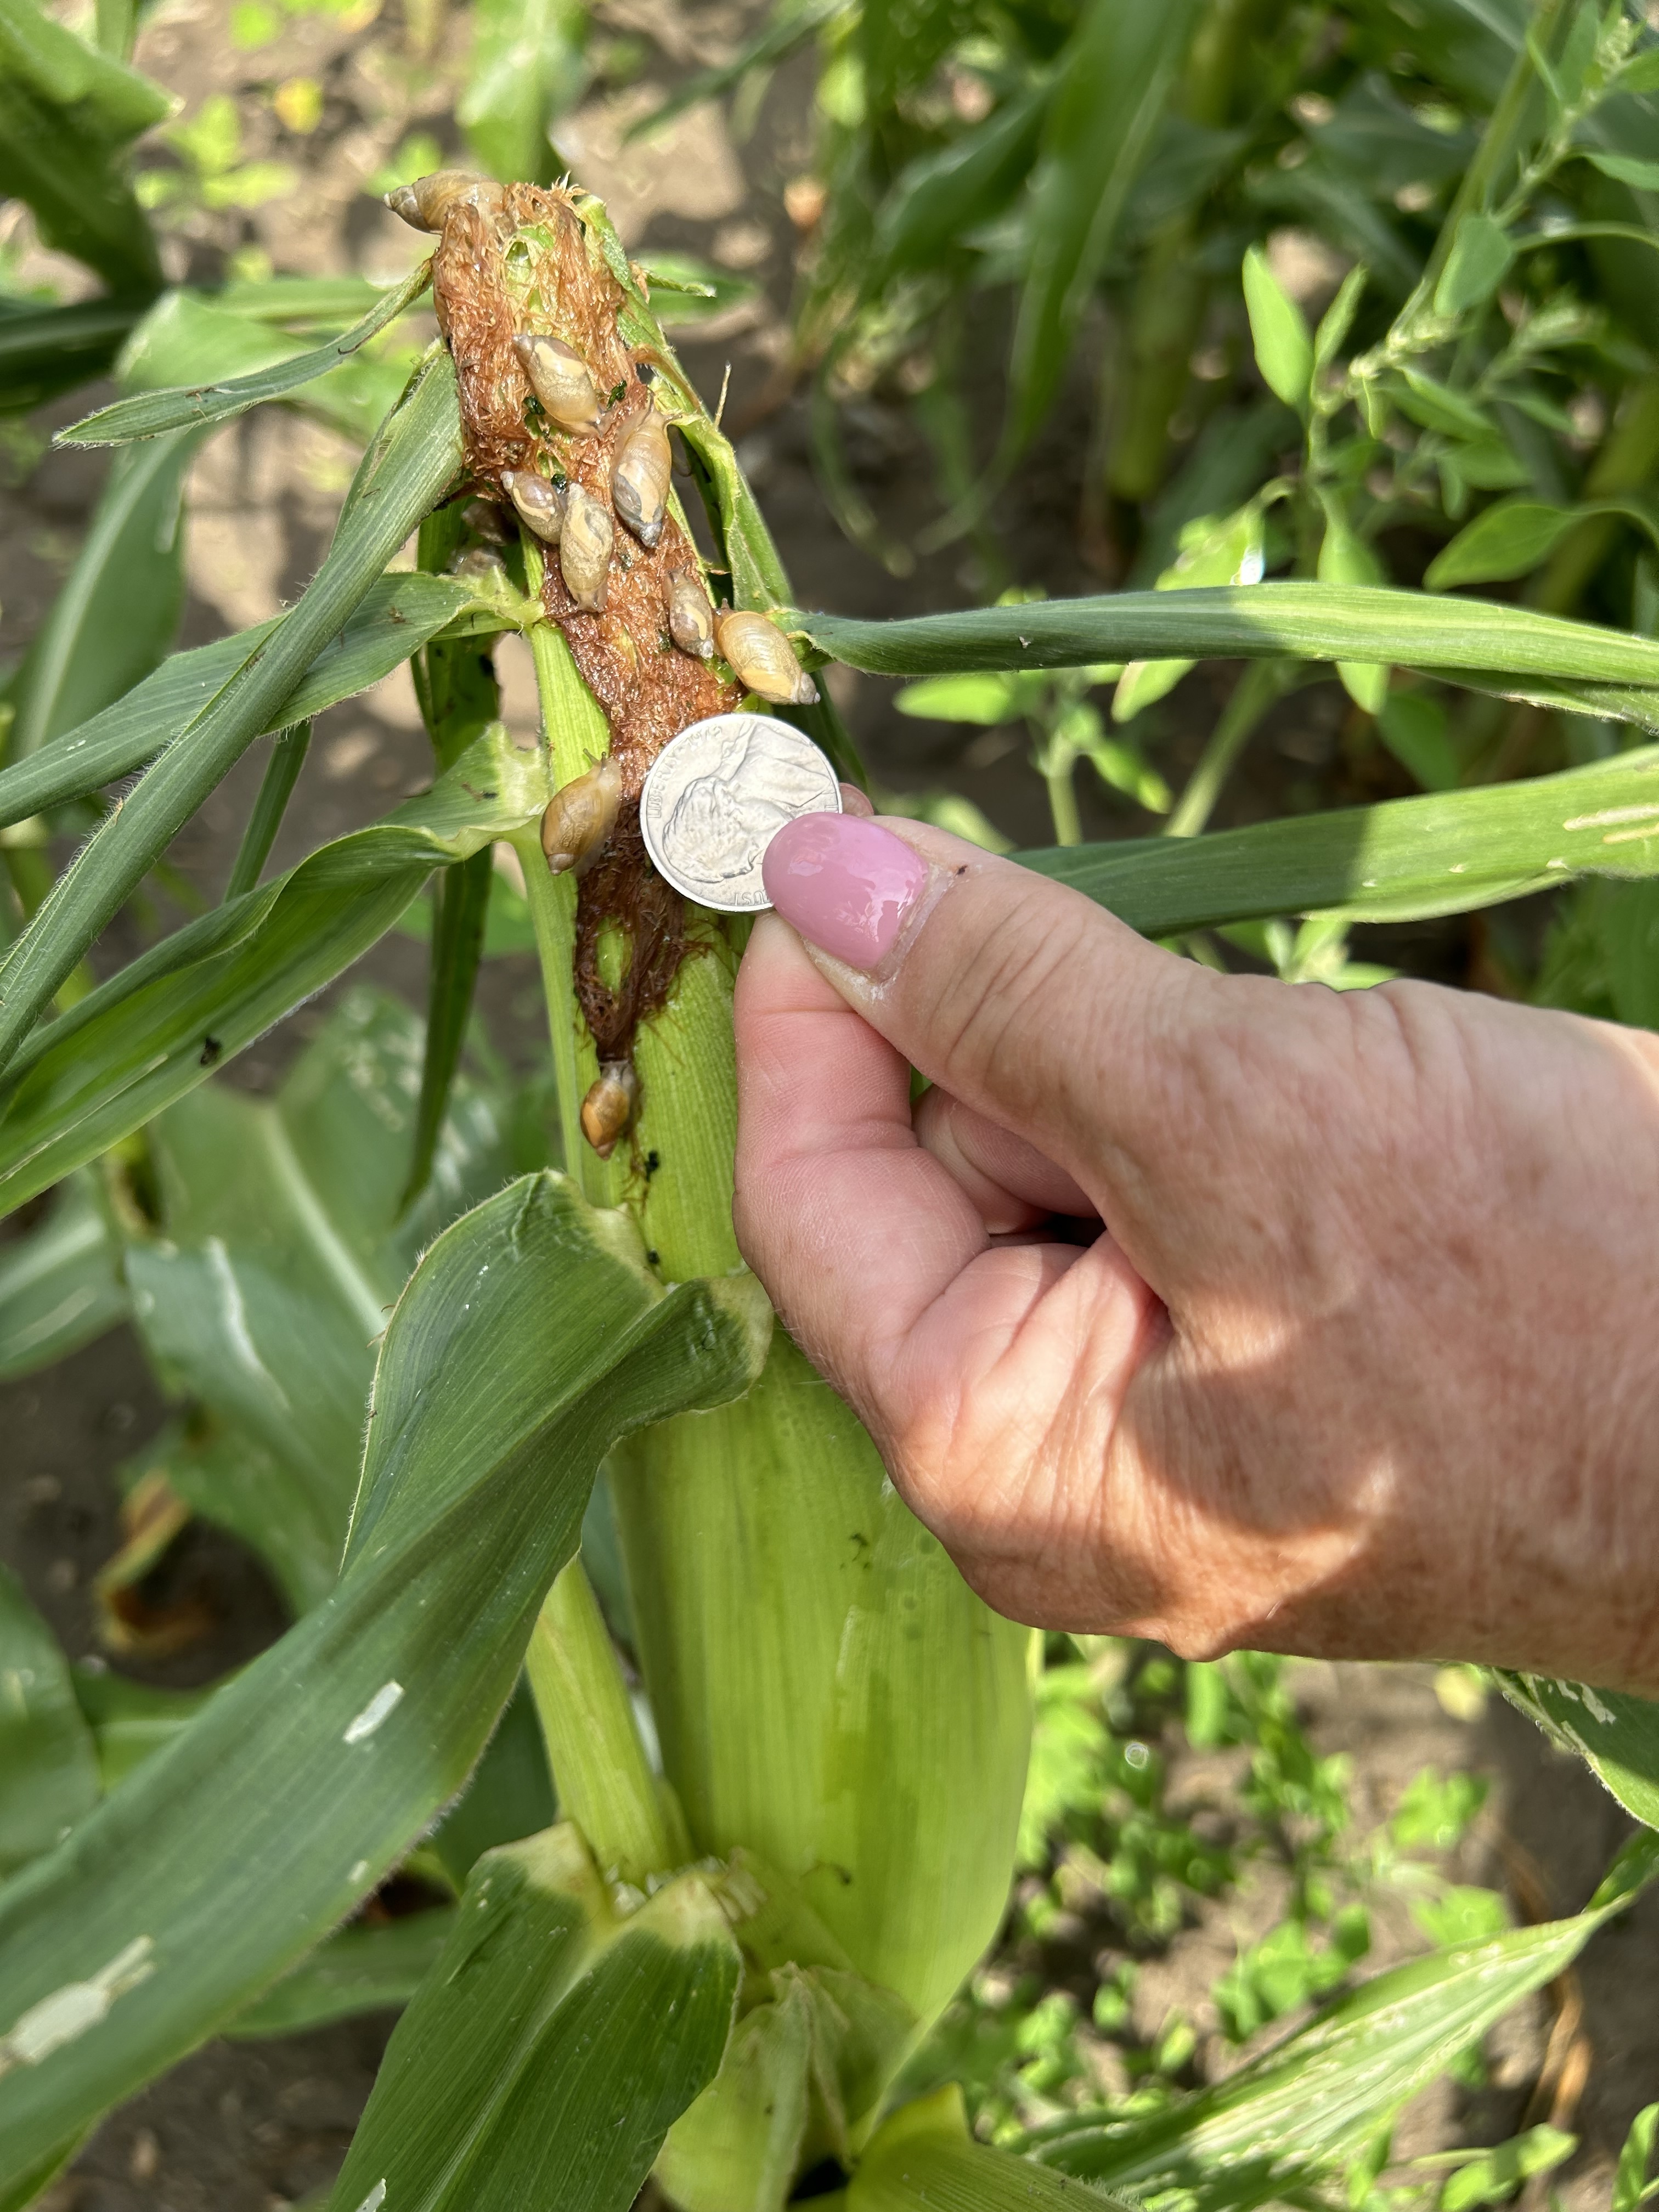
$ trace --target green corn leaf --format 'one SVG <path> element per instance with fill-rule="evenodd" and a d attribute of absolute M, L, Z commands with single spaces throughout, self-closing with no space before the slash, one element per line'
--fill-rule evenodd
<path fill-rule="evenodd" d="M 749 1278 L 661 1290 L 623 1217 L 594 1212 L 556 1175 L 523 1177 L 445 1232 L 429 1249 L 397 1307 L 380 1354 L 354 1534 L 339 1583 L 329 1599 L 215 1696 L 192 1723 L 74 1829 L 68 1841 L 0 1892 L 0 2191 L 33 2172 L 105 2111 L 229 2020 L 308 1950 L 385 1875 L 471 1771 L 513 1686 L 541 1595 L 574 1549 L 595 1468 L 617 1435 L 684 1407 L 715 1404 L 746 1389 L 763 1354 L 770 1314 Z"/>
<path fill-rule="evenodd" d="M 1650 1829 L 1659 1829 L 1659 1704 L 1625 1693 L 1546 1677 L 1500 1672 L 1496 1678 L 1508 1698 L 1539 1723 L 1555 1741 L 1577 1753 L 1624 1808 Z"/>
<path fill-rule="evenodd" d="M 78 1173 L 65 1180 L 44 1220 L 26 1234 L 0 1246 L 0 1382 L 29 1375 L 91 1342 L 128 1316 L 128 1299 L 120 1269 L 118 1248 L 91 1173 Z"/>
<path fill-rule="evenodd" d="M 549 795 L 541 757 L 518 752 L 498 727 L 435 786 L 377 824 L 322 848 L 246 897 L 204 915 L 148 951 L 30 1041 L 0 1098 L 0 1213 L 9 1210 L 149 1120 L 349 966 L 396 922 L 434 868 L 463 859 L 540 815 Z"/>
<path fill-rule="evenodd" d="M 437 886 L 429 965 L 426 1039 L 414 1153 L 404 1195 L 405 1205 L 412 1205 L 426 1187 L 461 1056 L 483 954 L 493 878 L 493 855 L 484 848 L 469 860 L 445 871 Z"/>
<path fill-rule="evenodd" d="M 0 305 L 0 412 L 28 410 L 65 390 L 106 373 L 142 312 L 140 305 L 100 299 L 64 307 Z"/>
<path fill-rule="evenodd" d="M 0 1873 L 6 1873 L 57 1846 L 66 1832 L 90 1810 L 99 1794 L 99 1770 L 94 1740 L 78 1706 L 67 1661 L 58 1642 L 31 1604 L 11 1570 L 0 1564 Z"/>
<path fill-rule="evenodd" d="M 1506 228 L 1490 215 L 1478 212 L 1465 216 L 1458 226 L 1450 253 L 1436 287 L 1433 303 L 1436 314 L 1453 319 L 1492 298 L 1515 258 L 1516 249 Z"/>
<path fill-rule="evenodd" d="M 193 730 L 204 711 L 281 624 L 280 617 L 209 645 L 173 654 L 113 704 L 0 771 L 0 828 L 98 789 L 144 765 L 181 734 Z M 327 641 L 289 696 L 274 710 L 270 726 L 308 719 L 378 682 L 472 603 L 468 587 L 448 580 L 410 574 L 378 577 L 340 630 Z"/>
<path fill-rule="evenodd" d="M 742 1969 L 738 1952 L 717 1899 L 702 1873 L 684 1873 L 625 1917 L 617 1913 L 578 1831 L 569 1823 L 484 1856 L 469 1881 L 447 1949 L 396 2030 L 380 2078 L 329 2203 L 335 2212 L 384 2203 L 422 2212 L 512 2212 L 529 2204 L 558 2205 L 562 2212 L 627 2212 L 644 2180 L 670 2124 L 715 2074 L 728 2033 Z"/>
<path fill-rule="evenodd" d="M 1313 343 L 1300 307 L 1281 289 L 1261 248 L 1252 246 L 1245 255 L 1243 270 L 1243 290 L 1257 365 L 1267 386 L 1284 404 L 1306 413 L 1313 362 Z"/>
<path fill-rule="evenodd" d="M 1145 164 L 1192 33 L 1196 10 L 1192 0 L 1125 8 L 1119 0 L 1091 0 L 1055 67 L 1056 88 L 1044 122 L 1030 220 L 1029 269 L 1018 310 L 1003 453 L 1009 462 L 1024 447 L 1059 392 L 1078 325 L 1109 248 L 1132 186 Z"/>
<path fill-rule="evenodd" d="M 1047 79 L 1007 98 L 991 115 L 940 149 L 915 161 L 900 175 L 878 211 L 876 233 L 877 267 L 871 282 L 878 282 L 890 270 L 931 266 L 957 239 L 1000 212 L 1030 173 L 1054 90 Z"/>
<path fill-rule="evenodd" d="M 1629 1901 L 1630 1886 L 1651 1877 L 1650 1854 L 1574 1918 L 1510 1931 L 1488 1942 L 1439 1951 L 1381 1973 L 1220 2084 L 1196 2092 L 1153 2117 L 1115 2122 L 1063 2121 L 1037 2138 L 1039 2158 L 1067 2172 L 1144 2197 L 1180 2188 L 1202 2212 L 1237 2212 L 1294 2194 L 1358 2149 L 1520 1999 L 1560 1972 L 1601 1923 Z"/>
<path fill-rule="evenodd" d="M 1088 2207 L 1124 2204 L 1087 2183 L 974 2139 L 966 2124 L 961 2092 L 953 2085 L 902 2107 L 885 2121 L 860 2159 L 846 2196 L 846 2212 L 1028 2212 L 1086 2211 Z"/>
<path fill-rule="evenodd" d="M 848 0 L 790 0 L 771 10 L 763 27 L 730 61 L 692 74 L 659 106 L 630 125 L 624 135 L 624 144 L 650 133 L 703 101 L 721 98 L 755 71 L 769 69 L 811 40 L 822 27 L 848 10 Z"/>
<path fill-rule="evenodd" d="M 410 1914 L 380 1925 L 352 1925 L 335 1935 L 233 2020 L 223 2032 L 234 2039 L 263 2039 L 303 2032 L 368 2012 L 404 2008 L 437 1963 L 454 1929 L 458 1914 L 451 1908 L 441 1907 Z"/>
<path fill-rule="evenodd" d="M 140 392 L 116 402 L 58 433 L 54 443 L 88 447 L 119 445 L 172 431 L 216 424 L 311 383 L 341 364 L 410 307 L 428 288 L 431 264 L 423 262 L 399 285 L 385 291 L 368 314 L 345 333 L 317 347 L 226 382 Z"/>
<path fill-rule="evenodd" d="M 1312 660 L 1374 660 L 1447 672 L 1455 681 L 1472 672 L 1502 670 L 1493 686 L 1528 676 L 1566 683 L 1659 687 L 1659 642 L 1492 602 L 1443 600 L 1425 593 L 1297 582 L 1267 583 L 1249 586 L 1131 592 L 884 621 L 791 611 L 786 620 L 831 657 L 871 672 L 911 677 L 982 669 L 1037 668 L 1139 659 L 1291 656 Z"/>
<path fill-rule="evenodd" d="M 112 468 L 76 561 L 9 689 L 16 713 L 7 749 L 14 760 L 22 759 L 112 704 L 157 666 L 173 638 L 183 603 L 181 501 L 184 477 L 198 440 L 187 434 L 174 435 L 137 453 L 122 456 Z"/>
<path fill-rule="evenodd" d="M 1650 747 L 1590 768 L 1522 782 L 1415 798 L 1273 822 L 1183 841 L 1151 840 L 1021 853 L 1019 861 L 1093 896 L 1145 934 L 1158 936 L 1273 915 L 1340 912 L 1352 921 L 1401 920 L 1472 909 L 1559 884 L 1579 875 L 1650 877 L 1659 872 L 1659 748 Z"/>
<path fill-rule="evenodd" d="M 78 854 L 0 964 L 0 1067 L 9 1061 L 60 985 L 180 829 L 254 738 L 279 720 L 290 694 L 329 638 L 337 633 L 421 518 L 448 487 L 461 458 L 453 365 L 441 349 L 428 360 L 379 443 L 366 458 L 328 556 L 309 588 L 264 647 L 248 660 L 191 726 L 189 743 L 171 746 Z"/>
<path fill-rule="evenodd" d="M 149 1139 L 160 1210 L 157 1234 L 130 1240 L 125 1270 L 136 1319 L 150 1358 L 214 1415 L 221 1433 L 175 1439 L 155 1462 L 196 1511 L 230 1529 L 265 1559 L 300 1613 L 325 1596 L 336 1577 L 356 1482 L 376 1340 L 423 1243 L 504 1179 L 508 1163 L 501 1119 L 486 1099 L 463 1091 L 447 1131 L 422 1207 L 398 1221 L 416 1116 L 414 1094 L 421 1063 L 420 1023 L 398 1000 L 358 989 L 333 1012 L 271 1101 L 257 1100 L 216 1081 L 182 1098 L 149 1125 Z"/>
<path fill-rule="evenodd" d="M 174 102 L 162 89 L 89 46 L 28 0 L 0 0 L 0 194 L 21 199 L 32 208 L 44 243 L 84 261 L 122 298 L 158 292 L 163 281 L 154 240 L 120 167 L 119 149 L 171 112 Z"/>
<path fill-rule="evenodd" d="M 309 720 L 301 720 L 277 734 L 222 896 L 227 902 L 255 889 L 263 872 L 309 749 L 313 728 Z"/>

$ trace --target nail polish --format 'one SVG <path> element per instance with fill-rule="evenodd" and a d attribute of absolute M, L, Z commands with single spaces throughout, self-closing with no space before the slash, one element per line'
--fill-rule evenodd
<path fill-rule="evenodd" d="M 851 816 L 814 813 L 796 817 L 776 834 L 764 854 L 762 874 L 767 895 L 775 910 L 811 943 L 854 968 L 872 969 L 889 953 L 927 881 L 927 865 L 908 844 L 876 821 Z"/>

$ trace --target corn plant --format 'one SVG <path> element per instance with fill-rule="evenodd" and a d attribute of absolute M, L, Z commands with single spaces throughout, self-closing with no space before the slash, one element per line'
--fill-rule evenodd
<path fill-rule="evenodd" d="M 1633 631 L 1332 576 L 1044 601 L 884 623 L 798 609 L 758 505 L 597 199 L 572 187 L 440 173 L 392 196 L 434 242 L 430 262 L 367 310 L 284 282 L 165 294 L 117 152 L 161 96 L 20 0 L 0 0 L 9 183 L 101 276 L 126 329 L 123 395 L 63 434 L 118 455 L 77 568 L 9 686 L 0 971 L 0 1199 L 51 1206 L 0 1252 L 0 1363 L 22 1373 L 130 1315 L 182 1410 L 130 1471 L 131 1541 L 112 1600 L 191 1510 L 263 1553 L 297 1616 L 275 1646 L 208 1696 L 180 1700 L 70 1668 L 14 1583 L 0 1580 L 0 2207 L 27 2204 L 107 2109 L 214 2033 L 272 2033 L 380 2000 L 407 2005 L 331 2203 L 337 2212 L 538 2204 L 623 2212 L 647 2179 L 684 2212 L 722 2212 L 843 2191 L 848 2210 L 1086 2201 L 1113 2187 L 1200 2206 L 1367 2199 L 1392 2114 L 1628 1902 L 1656 1863 L 1647 1827 L 1578 1915 L 1520 1930 L 1479 1929 L 1355 1988 L 1219 2086 L 980 2141 L 931 2036 L 1000 1921 L 1020 1847 L 1036 1664 L 1030 1632 L 988 1612 L 891 1491 L 870 1440 L 780 1331 L 733 1243 L 731 991 L 741 927 L 684 907 L 649 868 L 636 823 L 643 771 L 686 723 L 757 698 L 797 719 L 849 776 L 859 764 L 810 673 L 823 661 L 924 679 L 991 677 L 1073 711 L 1097 676 L 1206 659 L 1378 670 L 1655 732 L 1659 646 Z M 1647 745 L 1558 775 L 1200 836 L 1056 847 L 1019 857 L 1159 936 L 1303 920 L 1322 943 L 1353 921 L 1462 911 L 1583 878 L 1652 883 L 1656 750 Z M 369 433 L 326 558 L 291 609 L 240 635 L 171 654 L 183 465 L 212 427 L 261 404 L 305 404 Z M 266 866 L 317 714 L 410 659 L 434 758 L 431 788 L 273 877 Z M 86 957 L 232 766 L 274 738 L 223 898 L 97 981 Z M 549 1019 L 546 1079 L 524 1087 L 462 1060 L 505 845 L 516 855 Z M 273 1099 L 240 1097 L 215 1073 L 410 914 L 429 892 L 427 1018 L 362 992 L 346 997 Z M 1659 1727 L 1640 1699 L 1529 1677 L 1504 1684 L 1650 1828 L 1659 1820 Z M 1 365 L 26 399 L 87 374 L 86 310 L 39 308 Z M 381 412 L 375 341 L 431 284 L 441 333 Z M 500 721 L 491 642 L 512 632 L 534 656 L 542 726 L 521 748 Z M 400 1867 L 451 1902 L 389 1929 L 342 1923 Z M 672 436 L 684 450 L 713 550 L 702 556 L 667 471 Z M 1257 342 L 1270 378 L 1283 314 L 1264 292 Z M 1273 1980 L 1261 1960 L 1239 1978 L 1238 2021 Z M 1160 1831 L 1149 1798 L 1132 1845 L 1156 1863 Z M 49 832 L 85 833 L 55 875 Z M 1646 2137 L 1621 2188 L 1644 2189 Z"/>

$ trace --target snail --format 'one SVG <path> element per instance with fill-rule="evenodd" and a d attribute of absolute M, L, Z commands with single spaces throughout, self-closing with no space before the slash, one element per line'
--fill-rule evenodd
<path fill-rule="evenodd" d="M 706 593 L 692 574 L 682 569 L 672 573 L 665 580 L 669 630 L 675 644 L 688 655 L 707 660 L 712 657 L 714 647 L 714 615 Z"/>
<path fill-rule="evenodd" d="M 600 1159 L 608 1158 L 632 1119 L 638 1098 L 638 1080 L 631 1063 L 626 1060 L 602 1061 L 600 1075 L 586 1093 L 580 1109 L 580 1121 L 584 1136 Z"/>
<path fill-rule="evenodd" d="M 565 584 L 579 607 L 591 613 L 602 612 L 606 605 L 608 570 L 614 544 L 614 526 L 608 509 L 574 480 L 564 494 L 564 518 L 560 545 L 560 566 Z"/>
<path fill-rule="evenodd" d="M 621 771 L 616 761 L 608 755 L 590 770 L 559 788 L 550 802 L 541 820 L 541 842 L 550 874 L 558 874 L 583 866 L 596 858 L 607 842 L 617 817 L 621 790 Z"/>
<path fill-rule="evenodd" d="M 560 542 L 564 517 L 564 504 L 557 489 L 545 479 L 532 471 L 503 470 L 499 479 L 522 521 L 538 538 L 552 545 Z"/>
<path fill-rule="evenodd" d="M 662 532 L 672 467 L 672 456 L 665 422 L 650 402 L 621 438 L 611 471 L 611 494 L 617 514 L 647 548 L 654 548 Z"/>
<path fill-rule="evenodd" d="M 817 702 L 819 693 L 809 675 L 800 667 L 792 646 L 781 632 L 763 614 L 723 608 L 714 618 L 714 643 L 746 690 L 773 703 L 809 705 Z"/>
<path fill-rule="evenodd" d="M 451 209 L 465 202 L 495 219 L 499 227 L 507 216 L 505 189 L 498 181 L 460 170 L 440 170 L 395 188 L 385 196 L 385 204 L 413 228 L 430 233 L 440 232 Z"/>
<path fill-rule="evenodd" d="M 592 431 L 603 413 L 599 392 L 587 365 L 573 348 L 553 337 L 518 333 L 513 340 L 535 395 L 550 418 L 562 428 L 571 431 Z"/>

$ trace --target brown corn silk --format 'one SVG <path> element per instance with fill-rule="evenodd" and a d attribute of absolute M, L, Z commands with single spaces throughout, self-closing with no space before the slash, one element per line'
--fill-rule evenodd
<path fill-rule="evenodd" d="M 574 977 L 577 996 L 601 1060 L 627 1060 L 638 1026 L 665 1006 L 681 963 L 696 945 L 685 933 L 684 901 L 651 867 L 638 824 L 638 796 L 648 768 L 667 743 L 690 724 L 736 707 L 739 693 L 708 663 L 678 649 L 669 633 L 670 577 L 677 571 L 701 574 L 696 550 L 672 507 L 655 548 L 646 549 L 615 514 L 610 480 L 616 454 L 653 391 L 639 372 L 654 362 L 624 343 L 617 324 L 624 297 L 566 191 L 519 184 L 507 188 L 504 217 L 459 201 L 447 213 L 432 265 L 437 315 L 456 367 L 468 464 L 475 480 L 511 513 L 501 472 L 522 469 L 579 483 L 615 518 L 615 541 L 605 611 L 592 615 L 577 607 L 550 548 L 542 592 L 544 611 L 563 633 L 579 672 L 605 714 L 622 781 L 623 802 L 610 843 L 579 885 Z M 540 410 L 513 342 L 520 332 L 559 337 L 586 360 L 608 410 L 592 434 L 559 429 Z M 608 924 L 626 939 L 626 958 L 614 983 L 601 974 L 599 948 Z"/>

